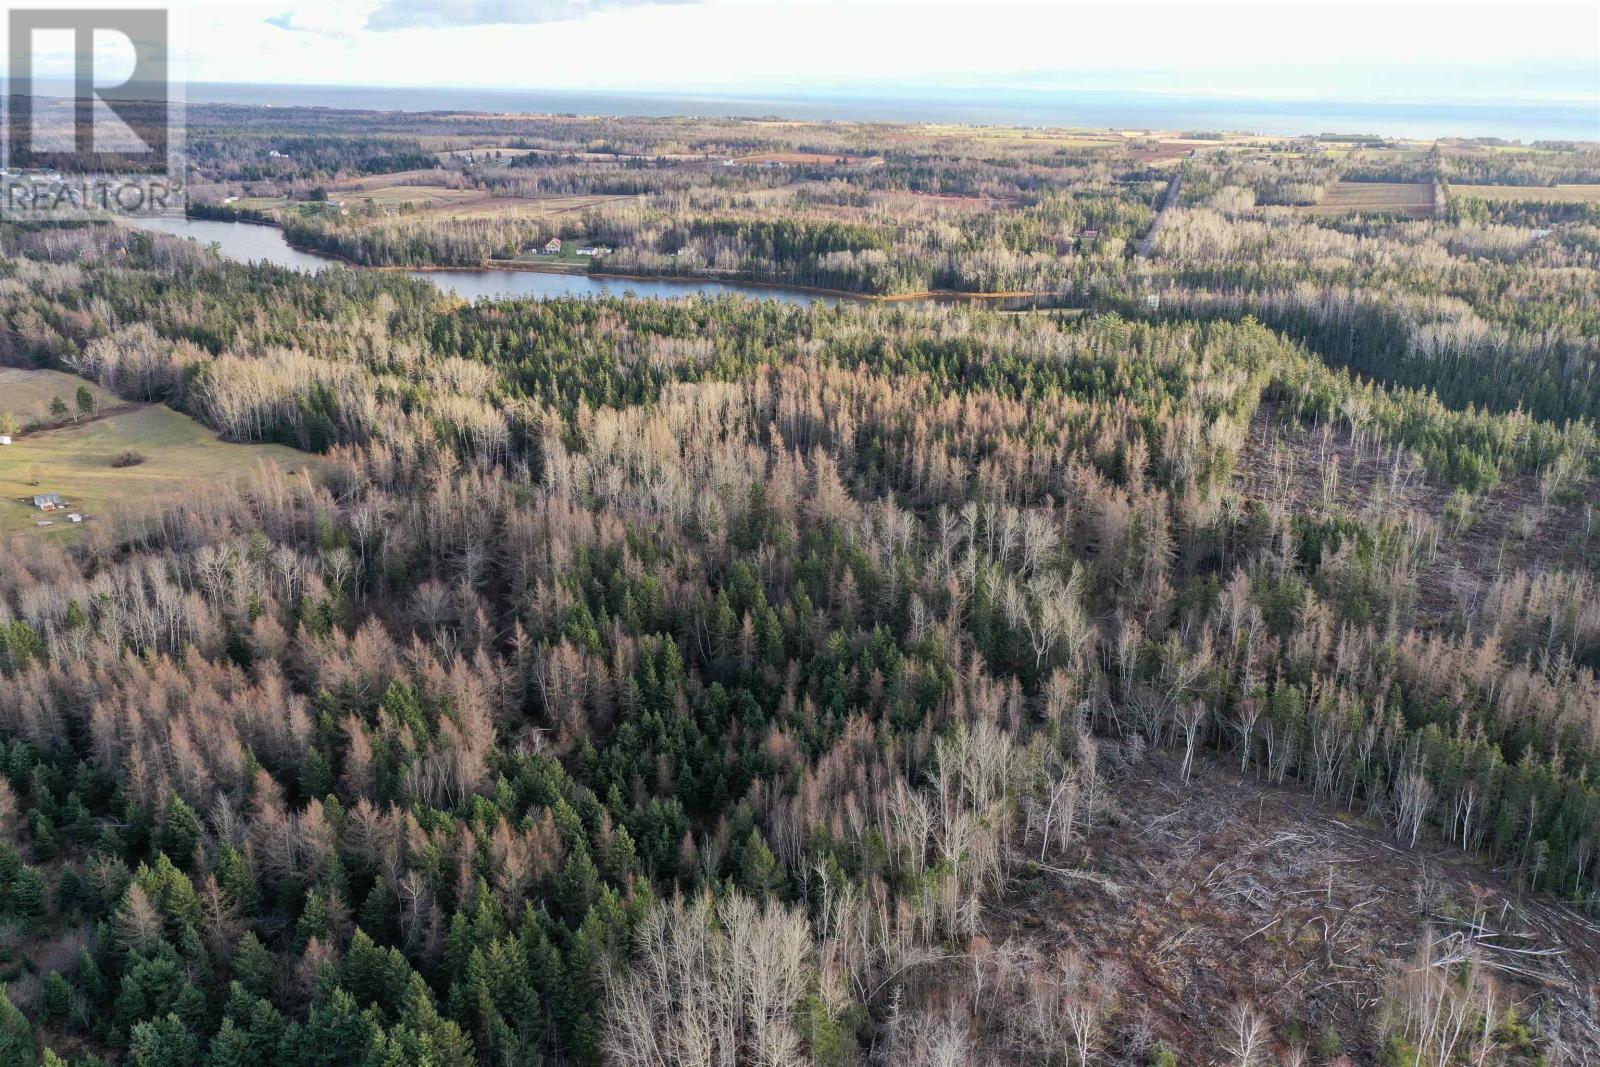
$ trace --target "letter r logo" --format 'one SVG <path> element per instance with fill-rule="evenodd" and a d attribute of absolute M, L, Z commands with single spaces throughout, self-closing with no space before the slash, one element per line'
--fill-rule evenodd
<path fill-rule="evenodd" d="M 10 78 L 5 129 L 6 164 L 11 167 L 47 166 L 77 173 L 124 171 L 164 174 L 168 168 L 169 95 L 168 62 L 168 15 L 164 9 L 12 9 L 8 17 Z M 38 31 L 52 31 L 51 36 L 71 36 L 71 119 L 64 107 L 37 90 L 35 83 L 35 50 Z M 123 36 L 132 46 L 134 61 L 131 76 L 117 85 L 96 84 L 96 31 Z M 52 137 L 47 147 L 38 138 L 39 118 L 70 130 L 70 137 Z"/>

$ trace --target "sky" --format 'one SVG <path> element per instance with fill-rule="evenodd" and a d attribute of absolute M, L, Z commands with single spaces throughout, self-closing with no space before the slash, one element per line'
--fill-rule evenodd
<path fill-rule="evenodd" d="M 1593 101 L 1600 110 L 1600 3 L 1588 2 L 1473 4 L 1442 0 L 1278 0 L 1272 3 L 1002 0 L 962 3 L 914 0 L 209 0 L 174 0 L 175 77 L 194 82 L 726 93 L 759 92 L 1092 89 L 1291 99 Z M 110 33 L 97 38 L 99 80 L 115 84 L 119 62 L 131 64 L 131 45 Z M 35 44 L 40 75 L 65 62 L 65 51 Z M 71 6 L 36 0 L 28 6 Z"/>

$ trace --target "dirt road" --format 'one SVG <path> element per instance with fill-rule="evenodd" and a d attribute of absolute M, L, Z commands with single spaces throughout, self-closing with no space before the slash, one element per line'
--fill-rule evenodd
<path fill-rule="evenodd" d="M 1176 203 L 1181 184 L 1182 174 L 1175 174 L 1162 196 L 1158 205 L 1156 217 L 1146 234 L 1140 238 L 1136 246 L 1136 255 L 1148 258 L 1153 252 L 1158 235 L 1169 210 Z"/>

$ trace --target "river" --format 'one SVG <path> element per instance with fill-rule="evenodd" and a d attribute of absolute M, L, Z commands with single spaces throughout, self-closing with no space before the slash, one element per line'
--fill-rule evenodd
<path fill-rule="evenodd" d="M 493 298 L 543 298 L 573 296 L 632 294 L 639 297 L 663 299 L 697 294 L 714 295 L 732 294 L 776 300 L 797 305 L 839 304 L 841 297 L 776 287 L 742 285 L 706 280 L 608 278 L 590 275 L 513 270 L 460 268 L 407 272 L 410 276 L 427 281 L 464 299 Z M 225 257 L 242 262 L 265 262 L 313 274 L 340 262 L 330 257 L 298 250 L 289 245 L 282 231 L 275 227 L 239 222 L 169 218 L 126 219 L 136 227 L 194 239 L 204 244 L 215 244 Z"/>

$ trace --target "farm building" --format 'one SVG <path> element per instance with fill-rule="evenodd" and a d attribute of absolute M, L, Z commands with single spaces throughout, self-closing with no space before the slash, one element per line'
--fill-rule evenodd
<path fill-rule="evenodd" d="M 561 239 L 558 237 L 552 237 L 545 245 L 543 251 L 547 254 L 559 254 L 563 246 Z"/>
<path fill-rule="evenodd" d="M 10 446 L 13 442 L 11 435 L 4 434 L 0 434 L 0 446 Z"/>
<path fill-rule="evenodd" d="M 53 511 L 66 505 L 65 499 L 58 493 L 46 493 L 33 496 L 33 506 L 42 511 Z"/>

